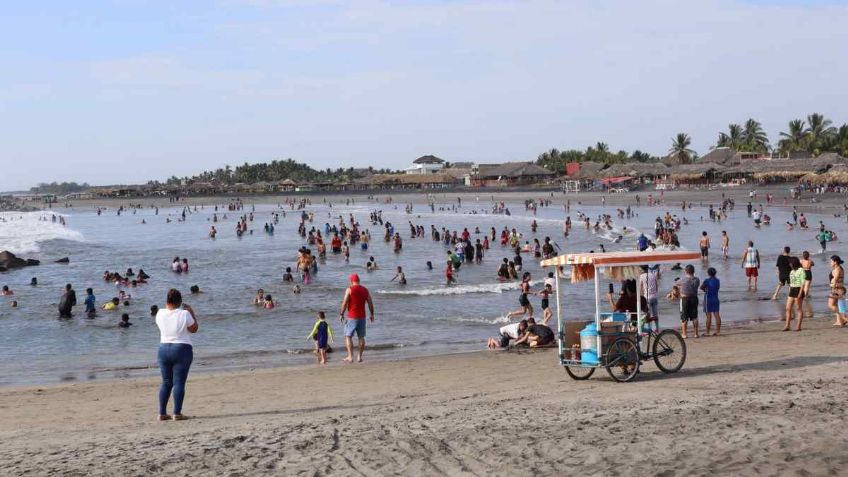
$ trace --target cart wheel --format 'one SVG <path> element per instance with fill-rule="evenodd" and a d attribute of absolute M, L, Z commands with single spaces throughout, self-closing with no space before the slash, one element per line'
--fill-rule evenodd
<path fill-rule="evenodd" d="M 640 361 L 639 353 L 635 343 L 629 339 L 625 338 L 620 338 L 611 345 L 606 354 L 606 368 L 611 377 L 618 382 L 627 382 L 634 378 L 638 372 Z"/>
<path fill-rule="evenodd" d="M 565 370 L 570 377 L 575 380 L 585 380 L 591 377 L 595 370 L 595 368 L 591 367 L 575 366 L 573 367 L 565 366 Z"/>
<path fill-rule="evenodd" d="M 653 355 L 655 363 L 660 370 L 665 373 L 674 373 L 680 370 L 685 362 L 687 354 L 687 350 L 685 342 L 679 333 L 675 330 L 665 329 L 655 339 L 653 345 Z"/>

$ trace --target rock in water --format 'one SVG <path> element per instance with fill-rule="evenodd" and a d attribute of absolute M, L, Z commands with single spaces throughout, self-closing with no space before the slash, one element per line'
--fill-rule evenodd
<path fill-rule="evenodd" d="M 69 258 L 67 257 L 65 257 L 55 261 L 55 263 L 69 263 Z"/>
<path fill-rule="evenodd" d="M 17 268 L 22 268 L 22 267 L 39 265 L 40 261 L 31 259 L 27 260 L 22 259 L 7 251 L 0 252 L 0 271 L 5 271 Z"/>

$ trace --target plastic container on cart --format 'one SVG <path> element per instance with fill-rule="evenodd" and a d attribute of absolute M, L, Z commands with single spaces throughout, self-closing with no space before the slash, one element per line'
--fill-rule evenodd
<path fill-rule="evenodd" d="M 589 323 L 584 329 L 580 331 L 581 361 L 585 363 L 598 363 L 597 346 L 598 329 L 594 323 Z"/>
<path fill-rule="evenodd" d="M 597 353 L 593 350 L 583 350 L 581 353 L 581 362 L 587 364 L 596 364 L 600 361 L 598 361 Z"/>

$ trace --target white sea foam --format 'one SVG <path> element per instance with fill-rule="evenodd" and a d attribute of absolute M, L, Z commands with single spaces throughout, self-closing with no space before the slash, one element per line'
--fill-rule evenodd
<path fill-rule="evenodd" d="M 52 222 L 50 213 L 38 212 L 2 212 L 0 216 L 0 251 L 6 250 L 16 254 L 38 253 L 41 249 L 40 245 L 47 241 L 60 239 L 74 241 L 85 241 L 81 233 L 59 223 L 57 214 L 57 222 Z"/>
<path fill-rule="evenodd" d="M 493 318 L 477 317 L 462 317 L 456 316 L 454 317 L 439 317 L 435 319 L 438 321 L 463 322 L 470 323 L 493 324 L 506 324 L 510 322 L 510 321 L 506 316 L 502 316 Z"/>

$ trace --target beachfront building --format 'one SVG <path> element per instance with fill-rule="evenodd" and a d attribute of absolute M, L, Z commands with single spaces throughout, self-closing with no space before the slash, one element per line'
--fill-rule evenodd
<path fill-rule="evenodd" d="M 457 179 L 450 174 L 440 173 L 434 173 L 430 174 L 375 174 L 371 179 L 371 185 L 373 189 L 388 190 L 427 189 L 440 189 L 454 187 L 462 184 L 461 180 Z"/>
<path fill-rule="evenodd" d="M 445 161 L 444 160 L 433 155 L 424 155 L 413 161 L 413 165 L 405 170 L 405 174 L 418 175 L 435 174 L 441 172 L 445 165 Z"/>
<path fill-rule="evenodd" d="M 475 187 L 503 187 L 535 184 L 545 182 L 550 180 L 555 176 L 554 172 L 537 165 L 532 162 L 508 162 L 501 164 L 480 164 L 473 168 L 473 172 L 470 178 L 471 185 Z"/>

